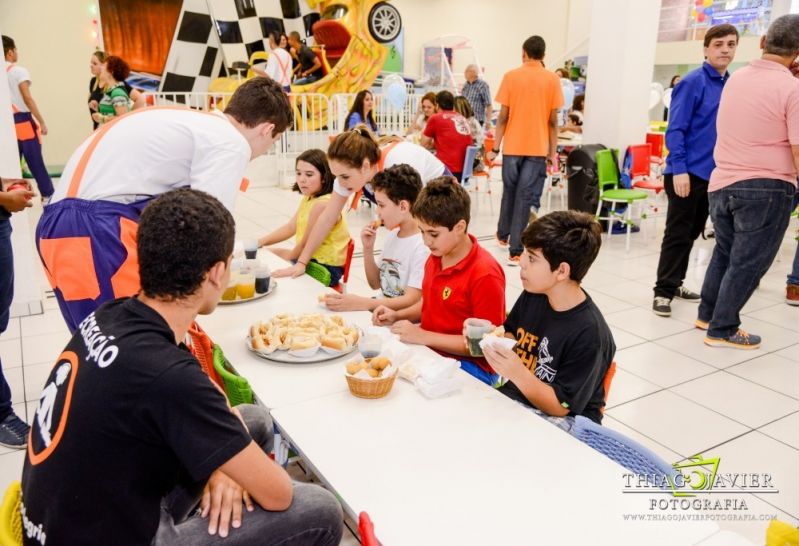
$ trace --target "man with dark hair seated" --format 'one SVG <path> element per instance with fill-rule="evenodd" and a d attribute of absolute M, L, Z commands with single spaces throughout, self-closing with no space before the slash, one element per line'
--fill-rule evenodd
<path fill-rule="evenodd" d="M 234 219 L 216 198 L 197 190 L 179 189 L 157 197 L 143 212 L 138 233 L 141 291 L 136 297 L 111 300 L 85 318 L 57 360 L 39 398 L 23 473 L 22 515 L 25 544 L 43 546 L 88 544 L 187 545 L 219 544 L 222 536 L 225 544 L 301 544 L 338 545 L 342 532 L 342 511 L 332 494 L 315 485 L 292 483 L 287 473 L 262 450 L 271 444 L 271 422 L 265 412 L 254 406 L 242 406 L 242 412 L 230 408 L 223 393 L 213 384 L 181 342 L 198 314 L 211 314 L 228 283 L 234 236 Z M 199 502 L 200 514 L 188 515 Z"/>

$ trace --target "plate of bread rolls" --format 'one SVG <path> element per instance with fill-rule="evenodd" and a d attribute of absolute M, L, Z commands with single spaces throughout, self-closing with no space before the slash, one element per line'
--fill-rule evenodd
<path fill-rule="evenodd" d="M 284 363 L 310 363 L 331 360 L 355 351 L 362 332 L 357 327 L 346 323 L 340 315 L 305 314 L 301 315 L 280 314 L 265 322 L 259 321 L 250 326 L 246 340 L 248 349 L 263 358 Z"/>

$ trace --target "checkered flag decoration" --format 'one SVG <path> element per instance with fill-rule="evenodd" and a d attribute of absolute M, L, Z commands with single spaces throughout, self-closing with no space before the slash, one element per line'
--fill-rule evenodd
<path fill-rule="evenodd" d="M 298 31 L 310 45 L 313 41 L 311 30 L 314 23 L 320 19 L 319 13 L 310 9 L 305 0 L 184 0 L 159 88 L 160 92 L 207 92 L 212 78 L 229 76 L 227 68 L 235 62 L 247 62 L 254 51 L 266 51 L 268 46 L 267 35 L 272 30 L 288 33 Z"/>

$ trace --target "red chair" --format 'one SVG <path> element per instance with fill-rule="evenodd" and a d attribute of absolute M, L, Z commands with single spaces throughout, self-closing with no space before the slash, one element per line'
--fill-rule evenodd
<path fill-rule="evenodd" d="M 651 151 L 650 161 L 659 176 L 661 173 L 664 162 L 665 136 L 663 133 L 647 133 L 646 138 L 646 142 L 651 145 Z"/>
<path fill-rule="evenodd" d="M 359 515 L 359 533 L 362 546 L 381 546 L 381 544 L 374 534 L 374 526 L 367 512 L 362 511 Z"/>
<path fill-rule="evenodd" d="M 629 151 L 631 158 L 630 176 L 632 181 L 632 187 L 635 188 L 654 192 L 654 199 L 647 200 L 647 205 L 652 211 L 654 217 L 656 218 L 660 210 L 658 199 L 664 188 L 663 180 L 662 176 L 652 176 L 652 165 L 651 161 L 652 153 L 652 147 L 650 143 L 634 145 L 629 147 Z"/>
<path fill-rule="evenodd" d="M 348 46 L 352 37 L 349 31 L 343 24 L 338 21 L 332 20 L 322 20 L 315 22 L 312 28 L 312 33 L 316 43 L 325 47 L 326 54 L 332 66 L 342 57 Z"/>
<path fill-rule="evenodd" d="M 353 256 L 355 247 L 355 243 L 353 239 L 350 239 L 347 248 L 347 252 L 344 267 L 344 272 L 340 281 L 338 285 L 333 288 L 337 291 L 342 294 L 346 293 L 346 284 L 348 281 Z"/>
<path fill-rule="evenodd" d="M 608 399 L 611 385 L 616 372 L 616 362 L 617 361 L 613 360 L 610 365 L 603 380 L 604 396 L 605 403 L 607 404 Z M 605 406 L 602 406 L 601 412 L 604 413 Z"/>

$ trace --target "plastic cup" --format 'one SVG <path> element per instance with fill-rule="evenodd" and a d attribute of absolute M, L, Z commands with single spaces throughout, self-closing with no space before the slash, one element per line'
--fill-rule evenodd
<path fill-rule="evenodd" d="M 243 273 L 238 278 L 236 286 L 236 292 L 241 299 L 250 299 L 254 297 L 255 291 L 255 277 L 253 273 Z"/>
<path fill-rule="evenodd" d="M 237 291 L 237 279 L 238 275 L 232 272 L 229 280 L 228 284 L 221 297 L 222 301 L 232 301 L 236 299 Z"/>
<path fill-rule="evenodd" d="M 483 353 L 479 343 L 483 338 L 484 334 L 491 332 L 494 328 L 494 327 L 490 321 L 484 319 L 474 318 L 469 318 L 464 323 L 465 334 L 470 355 L 473 356 L 482 357 Z"/>
<path fill-rule="evenodd" d="M 258 241 L 255 239 L 248 239 L 243 242 L 243 245 L 246 259 L 255 259 L 257 254 L 258 246 Z"/>
<path fill-rule="evenodd" d="M 382 340 L 378 335 L 372 334 L 364 334 L 361 338 L 358 344 L 359 350 L 364 358 L 372 358 L 376 357 L 380 354 L 382 347 Z"/>
<path fill-rule="evenodd" d="M 255 271 L 255 292 L 259 294 L 263 294 L 268 292 L 269 290 L 271 279 L 271 272 L 268 266 L 259 266 Z"/>

